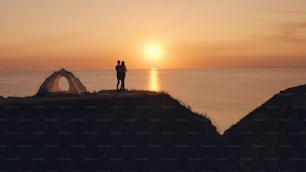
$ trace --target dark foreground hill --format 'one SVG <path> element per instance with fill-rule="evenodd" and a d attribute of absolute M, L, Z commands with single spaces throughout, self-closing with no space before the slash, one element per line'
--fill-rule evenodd
<path fill-rule="evenodd" d="M 228 148 L 230 148 L 235 159 L 239 161 L 250 171 L 297 171 L 301 172 L 306 170 L 306 85 L 296 87 L 285 90 L 276 95 L 254 111 L 249 114 L 225 133 L 224 136 L 228 143 Z"/>
<path fill-rule="evenodd" d="M 187 109 L 167 94 L 159 93 L 135 91 L 120 93 L 108 91 L 82 96 L 61 96 L 14 98 L 0 99 L 0 171 L 133 171 L 224 171 L 239 170 L 234 162 L 230 160 L 220 136 L 215 128 L 207 118 L 194 113 Z"/>

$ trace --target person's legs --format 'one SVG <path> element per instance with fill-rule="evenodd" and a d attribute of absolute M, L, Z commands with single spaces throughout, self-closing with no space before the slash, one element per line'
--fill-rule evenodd
<path fill-rule="evenodd" d="M 125 89 L 125 76 L 123 74 L 123 77 L 121 79 L 121 83 L 120 90 L 124 91 Z"/>
<path fill-rule="evenodd" d="M 125 88 L 125 79 L 124 77 L 121 81 L 121 90 L 123 90 L 124 92 Z"/>
<path fill-rule="evenodd" d="M 118 76 L 117 78 L 117 82 L 116 89 L 118 92 L 119 88 L 120 80 Z"/>

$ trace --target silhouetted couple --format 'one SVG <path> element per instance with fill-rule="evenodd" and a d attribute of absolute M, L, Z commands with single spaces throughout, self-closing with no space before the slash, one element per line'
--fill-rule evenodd
<path fill-rule="evenodd" d="M 124 60 L 123 62 L 122 60 L 120 65 L 120 59 L 119 61 L 118 59 L 117 64 L 115 68 L 117 73 L 117 91 L 121 90 L 124 91 L 125 89 L 125 77 L 127 70 L 125 64 Z M 119 89 L 119 85 L 121 83 L 120 87 Z"/>

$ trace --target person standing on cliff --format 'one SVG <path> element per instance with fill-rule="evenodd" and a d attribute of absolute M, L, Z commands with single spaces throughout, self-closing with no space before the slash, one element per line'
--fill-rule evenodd
<path fill-rule="evenodd" d="M 119 86 L 120 82 L 122 79 L 120 78 L 122 78 L 120 60 L 119 61 L 118 59 L 117 64 L 115 67 L 116 72 L 117 80 L 116 90 L 119 91 Z"/>
<path fill-rule="evenodd" d="M 123 61 L 121 61 L 120 70 L 121 81 L 121 85 L 120 90 L 125 91 L 125 78 L 127 70 L 126 65 L 125 67 L 125 62 Z"/>

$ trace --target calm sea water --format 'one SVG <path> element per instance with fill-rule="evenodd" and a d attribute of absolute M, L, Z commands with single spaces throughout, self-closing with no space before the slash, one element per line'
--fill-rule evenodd
<path fill-rule="evenodd" d="M 286 68 L 264 69 L 255 68 L 249 69 L 242 69 L 217 69 L 185 70 L 159 70 L 155 69 L 147 70 L 129 70 L 127 74 L 126 83 L 126 88 L 130 89 L 153 90 L 164 91 L 169 93 L 175 98 L 187 105 L 191 107 L 193 111 L 203 114 L 209 117 L 217 128 L 219 132 L 223 133 L 228 128 L 275 94 L 286 88 L 303 84 L 306 84 L 306 68 Z M 29 96 L 34 95 L 42 83 L 53 71 L 0 71 L 0 95 L 5 97 L 12 96 Z M 115 74 L 113 70 L 102 70 L 98 71 L 72 71 L 83 83 L 89 91 L 97 91 L 103 89 L 114 89 L 116 82 Z M 60 84 L 64 90 L 67 86 L 64 79 Z"/>

